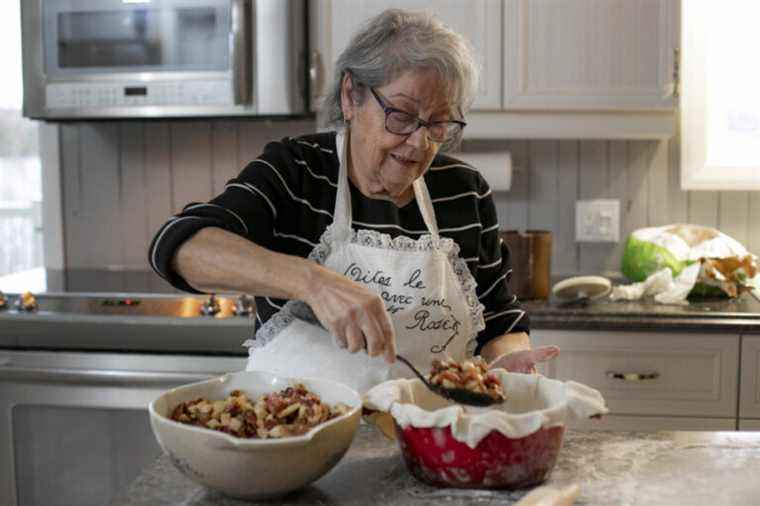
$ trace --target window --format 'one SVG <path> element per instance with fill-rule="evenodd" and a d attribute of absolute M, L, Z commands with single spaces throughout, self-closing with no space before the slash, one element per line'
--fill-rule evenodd
<path fill-rule="evenodd" d="M 708 0 L 691 0 L 682 2 L 682 71 L 681 124 L 682 136 L 681 149 L 682 189 L 741 190 L 760 189 L 760 81 L 760 70 L 755 62 L 757 49 L 760 45 L 760 33 L 757 29 L 757 21 L 760 17 L 760 2 L 749 2 L 745 0 L 726 0 L 719 2 Z"/>
<path fill-rule="evenodd" d="M 0 40 L 3 49 L 0 53 L 0 66 L 4 71 L 0 86 L 0 276 L 43 266 L 43 258 L 41 222 L 42 211 L 41 168 L 38 145 L 38 126 L 36 122 L 23 118 L 21 113 L 22 101 L 22 81 L 20 19 L 19 2 L 6 2 L 0 12 Z"/>

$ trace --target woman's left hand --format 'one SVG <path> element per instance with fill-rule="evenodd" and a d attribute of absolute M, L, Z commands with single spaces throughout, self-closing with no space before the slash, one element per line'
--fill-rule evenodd
<path fill-rule="evenodd" d="M 559 355 L 560 350 L 558 346 L 549 345 L 527 350 L 522 350 L 510 353 L 504 354 L 498 357 L 489 364 L 489 369 L 502 368 L 510 372 L 523 373 L 536 373 L 536 364 L 554 359 Z"/>

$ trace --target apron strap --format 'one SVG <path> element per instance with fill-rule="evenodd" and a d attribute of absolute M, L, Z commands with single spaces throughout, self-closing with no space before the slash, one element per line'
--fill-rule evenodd
<path fill-rule="evenodd" d="M 352 213 L 350 193 L 350 189 L 348 183 L 348 173 L 347 168 L 349 136 L 347 129 L 340 129 L 336 135 L 336 151 L 339 163 L 338 183 L 333 220 L 333 225 L 334 233 L 344 239 L 350 236 L 352 219 Z"/>
<path fill-rule="evenodd" d="M 342 129 L 336 133 L 336 151 L 338 155 L 339 164 L 338 185 L 333 220 L 333 226 L 334 232 L 344 238 L 348 237 L 351 233 L 352 215 L 351 198 L 348 180 L 348 149 L 350 138 L 350 130 Z M 423 176 L 413 182 L 413 188 L 417 205 L 428 230 L 435 241 L 439 240 L 439 231 L 435 214 L 430 195 Z"/>
<path fill-rule="evenodd" d="M 413 182 L 413 187 L 416 199 L 420 212 L 427 227 L 432 237 L 435 241 L 439 241 L 439 231 L 435 214 L 430 195 L 423 175 Z"/>

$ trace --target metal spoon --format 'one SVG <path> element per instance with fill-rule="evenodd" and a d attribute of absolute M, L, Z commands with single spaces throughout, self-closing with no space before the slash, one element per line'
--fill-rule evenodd
<path fill-rule="evenodd" d="M 466 389 L 458 388 L 447 388 L 430 383 L 425 376 L 420 373 L 407 359 L 397 354 L 396 359 L 405 364 L 423 383 L 428 389 L 437 395 L 455 402 L 461 404 L 480 407 L 486 407 L 503 402 L 495 399 L 487 394 L 475 392 Z"/>

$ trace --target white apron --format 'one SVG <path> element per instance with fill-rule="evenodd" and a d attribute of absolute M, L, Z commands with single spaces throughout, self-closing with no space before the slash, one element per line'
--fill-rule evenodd
<path fill-rule="evenodd" d="M 475 293 L 476 283 L 465 263 L 459 256 L 459 247 L 451 238 L 440 238 L 434 211 L 424 179 L 420 177 L 413 184 L 415 198 L 429 232 L 416 240 L 403 236 L 394 238 L 374 230 L 353 230 L 346 155 L 348 140 L 342 131 L 335 138 L 340 167 L 333 223 L 326 230 L 309 258 L 377 292 L 382 298 L 390 315 L 396 335 L 397 352 L 407 358 L 421 371 L 428 372 L 433 358 L 451 357 L 459 361 L 472 354 L 478 330 L 484 329 L 483 308 Z M 245 342 L 250 348 L 247 370 L 262 370 L 285 376 L 329 378 L 344 383 L 362 393 L 390 378 L 411 376 L 411 372 L 402 364 L 389 365 L 380 357 L 370 358 L 364 350 L 352 354 L 336 345 L 332 336 L 319 324 L 308 306 L 300 301 L 291 300 L 258 330 L 255 340 Z"/>

